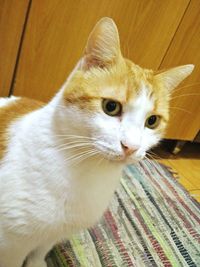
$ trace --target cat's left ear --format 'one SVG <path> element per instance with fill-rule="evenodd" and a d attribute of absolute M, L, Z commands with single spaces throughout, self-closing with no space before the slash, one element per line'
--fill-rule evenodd
<path fill-rule="evenodd" d="M 155 75 L 155 79 L 159 82 L 160 82 L 167 88 L 169 92 L 173 90 L 176 87 L 187 77 L 191 74 L 194 68 L 194 65 L 192 64 L 187 64 L 189 65 L 185 65 L 173 68 Z"/>
<path fill-rule="evenodd" d="M 110 18 L 105 17 L 100 20 L 95 26 L 88 39 L 87 44 L 85 50 L 84 56 L 81 63 L 81 67 L 83 70 L 87 70 L 93 67 L 99 67 L 101 68 L 108 67 L 116 63 L 121 58 L 120 43 L 118 31 L 117 27 L 113 20 Z"/>

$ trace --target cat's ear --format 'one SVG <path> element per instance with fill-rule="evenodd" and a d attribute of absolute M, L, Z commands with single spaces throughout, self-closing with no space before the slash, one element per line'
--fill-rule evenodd
<path fill-rule="evenodd" d="M 170 91 L 171 91 L 181 83 L 185 78 L 191 74 L 194 68 L 194 66 L 193 64 L 189 64 L 187 65 L 179 66 L 160 73 L 155 76 L 156 80 L 160 82 Z"/>
<path fill-rule="evenodd" d="M 110 18 L 104 17 L 106 18 L 103 18 L 97 23 L 89 36 L 85 50 L 84 56 L 81 63 L 81 66 L 83 70 L 87 70 L 91 68 L 92 67 L 98 67 L 102 68 L 107 67 L 116 63 L 121 56 L 119 36 L 117 27 L 113 20 Z"/>

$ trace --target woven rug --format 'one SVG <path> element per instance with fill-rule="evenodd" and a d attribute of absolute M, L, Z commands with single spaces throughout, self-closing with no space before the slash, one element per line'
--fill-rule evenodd
<path fill-rule="evenodd" d="M 146 266 L 177 266 L 200 266 L 200 205 L 193 199 L 189 195 L 173 176 L 173 172 L 168 168 L 158 163 L 150 164 L 146 161 L 135 165 L 129 166 L 125 169 L 120 188 L 116 192 L 108 209 L 99 223 L 94 227 L 75 236 L 69 241 L 59 244 L 52 250 L 47 259 L 48 267 L 75 267 L 79 266 L 84 267 L 113 267 L 117 266 L 122 267 L 135 266 L 139 267 Z"/>

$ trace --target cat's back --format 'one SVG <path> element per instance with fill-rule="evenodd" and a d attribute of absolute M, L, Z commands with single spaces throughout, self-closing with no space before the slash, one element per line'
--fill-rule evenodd
<path fill-rule="evenodd" d="M 43 106 L 43 103 L 39 101 L 23 97 L 17 97 L 11 96 L 13 97 L 4 98 L 0 98 L 0 160 L 2 159 L 5 153 L 7 145 L 8 145 L 10 137 L 9 134 L 9 128 L 11 125 L 13 123 L 18 119 L 22 118 L 25 115 L 33 111 L 38 109 Z"/>

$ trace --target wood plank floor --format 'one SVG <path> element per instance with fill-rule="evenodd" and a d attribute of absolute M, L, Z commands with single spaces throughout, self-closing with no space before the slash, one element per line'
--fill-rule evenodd
<path fill-rule="evenodd" d="M 177 155 L 173 155 L 169 152 L 167 152 L 166 146 L 162 146 L 155 150 L 155 153 L 157 154 L 162 158 L 157 160 L 166 165 L 171 167 L 174 171 L 178 173 L 179 181 L 196 200 L 200 202 L 200 144 L 196 143 L 190 143 L 188 142 L 183 148 L 181 152 Z"/>

